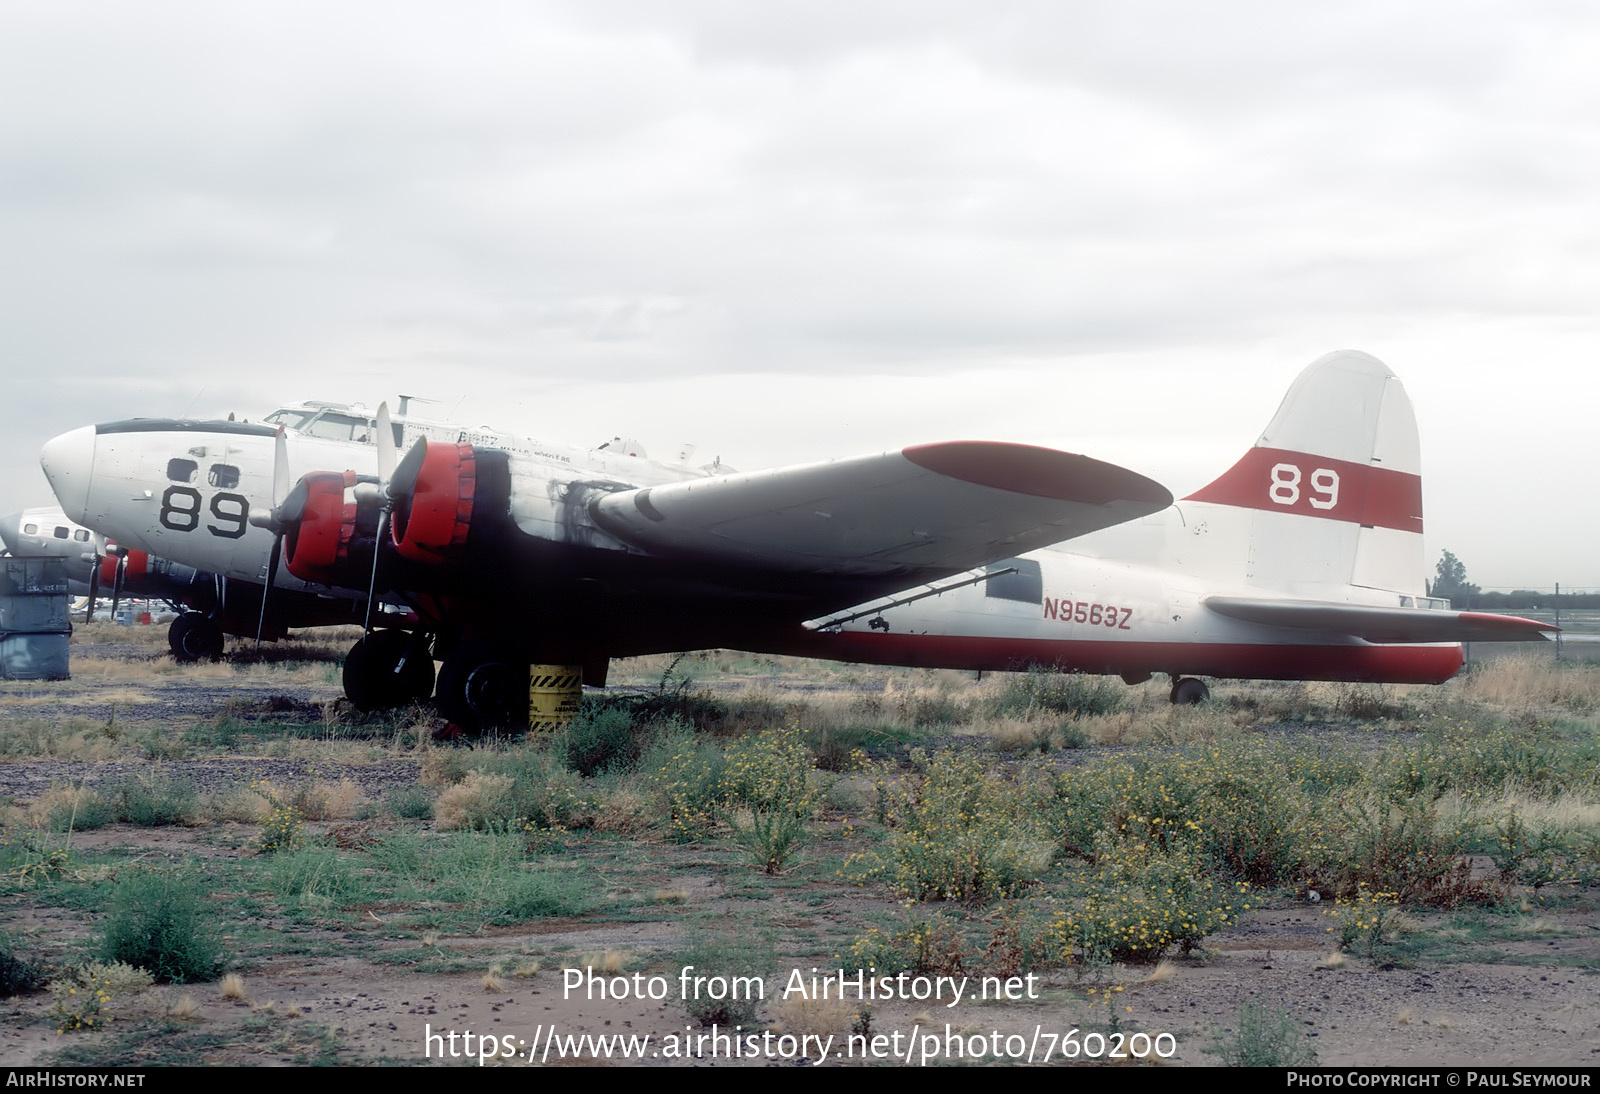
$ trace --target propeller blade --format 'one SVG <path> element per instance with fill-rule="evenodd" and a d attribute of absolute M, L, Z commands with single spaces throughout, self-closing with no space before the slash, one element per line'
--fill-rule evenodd
<path fill-rule="evenodd" d="M 387 402 L 383 401 L 379 405 L 377 413 L 377 457 L 378 475 L 380 482 L 387 482 L 393 474 L 396 463 L 396 453 L 393 428 Z"/>
<path fill-rule="evenodd" d="M 408 495 L 415 489 L 416 480 L 426 456 L 427 442 L 426 438 L 419 438 L 400 461 L 387 485 L 387 494 L 390 499 Z"/>
<path fill-rule="evenodd" d="M 260 611 L 255 644 L 255 648 L 258 653 L 262 640 L 269 599 L 276 577 L 282 550 L 283 533 L 279 532 L 275 537 L 271 553 L 269 557 L 266 581 L 262 589 Z"/>
<path fill-rule="evenodd" d="M 100 586 L 100 573 L 103 557 L 97 549 L 89 583 L 88 605 L 84 623 L 92 622 Z"/>
<path fill-rule="evenodd" d="M 115 621 L 123 591 L 124 581 L 127 564 L 127 554 L 125 550 L 119 549 L 118 559 L 115 569 L 113 593 L 112 619 Z"/>
<path fill-rule="evenodd" d="M 273 505 L 275 509 L 281 507 L 290 490 L 290 474 L 288 460 L 286 430 L 281 425 L 277 431 L 275 440 L 273 476 Z"/>
<path fill-rule="evenodd" d="M 372 634 L 372 622 L 379 562 L 382 556 L 382 537 L 380 536 L 374 545 L 372 570 L 369 582 L 369 593 L 367 601 L 363 626 L 367 636 Z M 385 515 L 388 511 L 388 507 L 384 508 Z"/>
<path fill-rule="evenodd" d="M 101 581 L 101 572 L 105 560 L 111 548 L 107 535 L 95 531 L 92 538 L 93 556 L 93 564 L 90 577 L 88 601 L 85 622 L 92 622 L 99 594 Z"/>
<path fill-rule="evenodd" d="M 274 510 L 274 529 L 280 536 L 287 527 L 298 522 L 303 514 L 308 495 L 308 490 L 303 478 L 296 482 L 287 495 Z"/>
<path fill-rule="evenodd" d="M 413 491 L 426 455 L 427 438 L 419 438 L 395 465 L 392 423 L 386 401 L 380 404 L 378 412 L 378 447 L 379 475 L 384 503 L 379 513 L 363 630 L 371 636 L 379 567 L 383 554 L 391 517 L 396 499 L 408 495 Z"/>

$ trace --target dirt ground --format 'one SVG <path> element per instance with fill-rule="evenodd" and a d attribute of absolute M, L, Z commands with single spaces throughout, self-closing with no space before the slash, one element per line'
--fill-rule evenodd
<path fill-rule="evenodd" d="M 104 1030 L 59 1034 L 49 991 L 0 1001 L 0 1066 L 61 1062 L 234 1064 L 385 1063 L 452 1065 L 606 1064 L 753 1066 L 856 1063 L 1053 1062 L 1111 1052 L 1117 1043 L 1162 1065 L 1208 1066 L 1248 1000 L 1284 1006 L 1295 1015 L 1319 1065 L 1600 1065 L 1600 894 L 1592 890 L 1517 894 L 1522 904 L 1479 928 L 1447 912 L 1413 917 L 1412 929 L 1434 943 L 1401 961 L 1332 960 L 1327 918 L 1303 898 L 1282 897 L 1208 938 L 1204 951 L 1159 967 L 1112 967 L 1088 976 L 1058 971 L 1010 989 L 1018 998 L 982 1001 L 980 977 L 970 976 L 958 1005 L 943 999 L 877 1001 L 863 1021 L 859 1004 L 780 997 L 793 972 L 803 981 L 839 968 L 834 946 L 895 905 L 815 871 L 795 870 L 785 884 L 765 887 L 745 861 L 718 849 L 573 837 L 564 849 L 615 889 L 671 886 L 670 903 L 634 902 L 626 915 L 589 915 L 413 938 L 386 929 L 395 910 L 371 906 L 341 926 L 276 923 L 294 952 L 253 955 L 229 998 L 222 983 L 157 987 L 114 1000 Z M 717 1040 L 688 1020 L 678 997 L 681 967 L 673 962 L 691 924 L 712 925 L 733 904 L 757 910 L 784 954 L 756 1011 L 755 1040 Z M 306 704 L 334 699 L 336 684 L 189 680 L 180 677 L 83 685 L 69 697 L 90 717 L 103 717 L 93 692 L 115 687 L 125 718 L 202 717 L 243 694 L 290 692 Z M 194 829 L 113 826 L 75 835 L 74 848 L 85 853 L 114 849 L 145 863 L 253 856 L 249 825 L 213 825 Z M 417 779 L 415 759 L 393 755 L 355 760 L 212 756 L 166 763 L 204 783 L 270 764 L 312 766 L 320 779 L 351 777 L 373 798 Z M 0 897 L 0 927 L 18 944 L 61 953 L 95 933 L 97 916 L 19 889 Z M 118 776 L 117 764 L 0 757 L 0 791 L 19 807 L 62 777 L 89 782 Z M 609 952 L 629 991 L 667 988 L 665 1000 L 597 998 L 565 989 L 566 968 L 606 961 Z M 648 1042 L 568 1043 L 583 1036 L 648 1038 Z M 6 685 L 0 702 L 30 695 L 27 685 Z M 0 717 L 22 717 L 14 703 Z"/>
<path fill-rule="evenodd" d="M 903 1062 L 946 1063 L 952 1029 L 994 1061 L 995 1048 L 1026 1061 L 1025 1044 L 1041 1059 L 1058 1037 L 1108 1031 L 1106 1011 L 1086 989 L 1110 987 L 1123 1031 L 1174 1035 L 1168 1064 L 1206 1066 L 1220 1062 L 1208 1049 L 1248 999 L 1287 1003 L 1301 1018 L 1320 1065 L 1593 1066 L 1600 1062 L 1600 978 L 1593 969 L 1600 940 L 1600 907 L 1591 899 L 1554 917 L 1563 937 L 1497 950 L 1492 961 L 1454 960 L 1408 968 L 1381 967 L 1356 959 L 1328 968 L 1329 942 L 1320 914 L 1308 907 L 1265 908 L 1211 937 L 1205 955 L 1176 962 L 1156 980 L 1149 969 L 1123 968 L 1090 983 L 1059 972 L 1013 988 L 1017 1001 L 887 1002 L 872 1007 L 871 1034 L 885 1041 L 848 1043 L 855 1006 L 805 1008 L 781 1001 L 779 977 L 769 981 L 760 1019 L 781 1031 L 833 1036 L 829 1064 L 874 1048 Z M 666 1039 L 709 1033 L 685 1021 L 672 968 L 654 970 L 671 990 L 667 1001 L 587 999 L 583 988 L 567 992 L 565 969 L 590 954 L 614 951 L 645 959 L 682 941 L 677 917 L 599 926 L 576 920 L 539 926 L 538 932 L 438 938 L 438 952 L 471 959 L 475 951 L 541 954 L 539 971 L 486 984 L 483 970 L 445 974 L 395 970 L 373 961 L 385 946 L 365 947 L 351 931 L 348 957 L 267 960 L 244 971 L 245 999 L 228 999 L 218 984 L 156 988 L 116 1004 L 117 1019 L 104 1032 L 57 1035 L 47 992 L 6 1001 L 0 1037 L 0 1065 L 49 1063 L 64 1046 L 131 1044 L 113 1057 L 128 1065 L 170 1062 L 289 1064 L 312 1062 L 477 1063 L 484 1037 L 514 1038 L 519 1057 L 549 1047 L 549 1037 L 649 1035 L 645 1058 L 626 1062 L 614 1047 L 608 1063 L 760 1065 L 782 1062 L 787 1044 L 774 1041 L 763 1055 L 729 1060 L 733 1048 L 704 1039 L 678 1047 Z M 3 907 L 12 932 L 74 933 L 86 925 L 37 904 L 8 898 Z M 565 1060 L 557 1048 L 539 1060 L 489 1058 L 490 1064 L 601 1062 L 592 1043 Z M 176 1020 L 166 1015 L 184 995 L 199 1005 L 195 1014 Z M 709 885 L 691 897 L 715 905 L 725 894 Z M 157 1032 L 131 1037 L 124 1030 L 155 1023 Z M 163 840 L 165 854 L 183 850 L 180 840 Z M 806 1044 L 811 1063 L 822 1062 L 815 1041 Z M 794 966 L 809 981 L 812 964 Z M 449 1043 L 449 1032 L 476 1036 Z M 840 914 L 823 905 L 810 915 Z"/>

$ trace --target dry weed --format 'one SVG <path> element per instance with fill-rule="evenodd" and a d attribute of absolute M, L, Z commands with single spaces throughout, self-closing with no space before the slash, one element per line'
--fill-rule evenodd
<path fill-rule="evenodd" d="M 55 785 L 46 790 L 28 809 L 27 814 L 30 824 L 36 827 L 47 827 L 56 819 L 71 827 L 75 818 L 88 815 L 99 803 L 99 796 L 89 787 Z"/>
<path fill-rule="evenodd" d="M 1038 715 L 1019 717 L 992 717 L 975 719 L 967 726 L 961 728 L 958 732 L 988 738 L 990 747 L 997 751 L 1021 751 L 1049 744 L 1055 725 L 1061 720 L 1059 716 L 1042 717 Z"/>
<path fill-rule="evenodd" d="M 614 976 L 620 975 L 632 960 L 634 956 L 623 951 L 612 949 L 599 953 L 584 954 L 576 963 L 574 967 L 581 968 L 594 975 Z"/>
<path fill-rule="evenodd" d="M 272 812 L 271 802 L 260 789 L 238 786 L 228 788 L 211 795 L 205 806 L 206 813 L 217 821 L 255 824 L 262 823 Z"/>
<path fill-rule="evenodd" d="M 169 1018 L 182 1021 L 192 1021 L 200 1019 L 203 1015 L 201 1006 L 192 994 L 185 993 L 175 1002 L 170 1005 L 166 1013 Z"/>
<path fill-rule="evenodd" d="M 620 834 L 628 834 L 644 830 L 654 822 L 656 815 L 654 799 L 629 787 L 620 787 L 603 795 L 600 801 L 598 813 L 592 826 L 596 831 Z"/>
<path fill-rule="evenodd" d="M 439 830 L 454 830 L 470 827 L 474 816 L 483 815 L 487 804 L 497 797 L 507 794 L 514 785 L 514 779 L 508 776 L 487 775 L 474 770 L 468 774 L 463 782 L 449 786 L 441 793 L 434 805 L 435 822 Z"/>
<path fill-rule="evenodd" d="M 777 1019 L 782 1032 L 820 1037 L 849 1032 L 857 1010 L 848 1002 L 838 998 L 819 999 L 797 994 L 784 999 L 776 1008 Z"/>
<path fill-rule="evenodd" d="M 120 733 L 115 727 L 102 723 L 91 723 L 81 718 L 71 718 L 64 721 L 48 721 L 37 717 L 0 726 L 0 755 L 37 757 L 76 762 L 100 762 L 120 758 L 127 750 L 127 745 L 120 740 Z"/>
<path fill-rule="evenodd" d="M 1470 699 L 1516 709 L 1535 707 L 1561 707 L 1578 711 L 1600 709 L 1600 666 L 1562 663 L 1534 656 L 1514 656 L 1475 663 L 1462 684 L 1462 694 Z"/>
<path fill-rule="evenodd" d="M 313 782 L 302 788 L 294 797 L 294 803 L 307 820 L 339 820 L 352 818 L 367 802 L 359 786 L 348 777 L 344 777 L 337 783 Z"/>
<path fill-rule="evenodd" d="M 460 782 L 467 776 L 466 758 L 462 756 L 459 750 L 430 748 L 425 752 L 418 779 L 420 785 L 428 787 L 448 787 Z"/>
<path fill-rule="evenodd" d="M 1144 981 L 1150 983 L 1162 982 L 1171 978 L 1176 974 L 1176 966 L 1169 960 L 1161 959 Z"/>

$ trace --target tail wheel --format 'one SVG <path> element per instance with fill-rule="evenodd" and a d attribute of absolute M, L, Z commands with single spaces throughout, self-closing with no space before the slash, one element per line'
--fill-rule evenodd
<path fill-rule="evenodd" d="M 426 700 L 432 693 L 435 675 L 434 665 L 424 643 L 409 631 L 385 628 L 356 643 L 346 658 L 343 671 L 343 682 L 346 695 L 354 706 L 362 710 L 386 709 Z"/>
<path fill-rule="evenodd" d="M 514 651 L 495 643 L 472 642 L 461 647 L 445 660 L 439 673 L 436 700 L 442 715 L 469 733 L 498 728 L 519 731 L 528 728 L 529 664 Z"/>
<path fill-rule="evenodd" d="M 1209 698 L 1209 688 L 1204 682 L 1196 678 L 1182 678 L 1175 681 L 1170 694 L 1170 701 L 1176 705 L 1194 705 L 1202 702 Z"/>

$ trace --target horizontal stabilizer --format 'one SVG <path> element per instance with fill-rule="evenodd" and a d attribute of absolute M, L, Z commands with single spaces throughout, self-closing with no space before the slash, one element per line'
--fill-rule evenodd
<path fill-rule="evenodd" d="M 1485 613 L 1375 606 L 1321 601 L 1210 596 L 1203 601 L 1207 608 L 1230 618 L 1256 624 L 1350 636 L 1381 644 L 1404 643 L 1541 641 L 1560 628 L 1525 618 Z"/>
<path fill-rule="evenodd" d="M 829 462 L 700 479 L 606 495 L 591 507 L 596 523 L 626 543 L 662 557 L 694 558 L 791 573 L 873 575 L 957 572 L 1155 513 L 1171 504 L 1171 495 L 1160 485 L 1131 471 L 1083 456 L 1028 445 L 988 442 L 951 442 Z"/>

